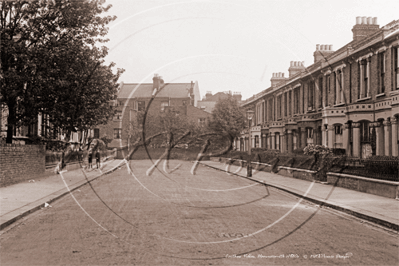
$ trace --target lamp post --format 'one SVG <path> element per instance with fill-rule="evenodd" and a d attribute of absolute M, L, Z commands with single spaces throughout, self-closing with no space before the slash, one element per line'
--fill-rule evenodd
<path fill-rule="evenodd" d="M 251 140 L 251 123 L 254 113 L 254 111 L 252 110 L 247 110 L 248 127 L 249 139 L 248 144 L 249 142 L 248 152 L 247 169 L 247 177 L 252 177 L 252 173 L 251 158 L 251 151 L 252 147 Z"/>

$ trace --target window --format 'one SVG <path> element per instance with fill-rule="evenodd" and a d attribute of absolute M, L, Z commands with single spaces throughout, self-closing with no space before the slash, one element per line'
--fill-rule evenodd
<path fill-rule="evenodd" d="M 343 85 L 344 87 L 343 80 L 343 72 L 340 68 L 340 70 L 337 70 L 336 74 L 335 72 L 336 80 L 336 85 L 334 93 L 334 103 L 337 104 L 343 103 Z"/>
<path fill-rule="evenodd" d="M 335 74 L 336 80 L 336 84 L 334 92 L 334 104 L 338 104 L 339 102 L 339 91 L 341 86 L 340 82 L 340 78 L 341 72 L 339 69 Z"/>
<path fill-rule="evenodd" d="M 394 90 L 399 90 L 399 47 L 394 47 L 393 50 L 393 54 L 394 58 L 393 63 L 394 61 L 394 76 L 395 74 L 394 81 Z"/>
<path fill-rule="evenodd" d="M 307 128 L 307 137 L 308 139 L 313 138 L 313 128 Z"/>
<path fill-rule="evenodd" d="M 299 87 L 295 89 L 294 90 L 294 114 L 299 114 L 300 112 L 300 104 L 299 106 L 300 100 L 300 89 Z"/>
<path fill-rule="evenodd" d="M 313 136 L 314 132 L 313 128 L 308 128 L 306 129 L 307 133 L 307 144 L 313 144 Z"/>
<path fill-rule="evenodd" d="M 299 147 L 297 147 L 297 142 L 298 136 L 297 131 L 293 131 L 292 136 L 293 134 L 293 150 L 295 150 Z"/>
<path fill-rule="evenodd" d="M 272 121 L 273 119 L 272 115 L 273 113 L 273 104 L 272 99 L 270 99 L 268 105 L 268 121 Z"/>
<path fill-rule="evenodd" d="M 161 102 L 161 112 L 164 112 L 165 111 L 165 107 L 169 106 L 169 102 L 167 101 L 163 102 Z"/>
<path fill-rule="evenodd" d="M 314 82 L 312 81 L 311 80 L 308 84 L 308 110 L 314 110 L 315 105 L 314 103 L 315 99 L 314 94 L 315 93 L 314 88 L 315 90 L 314 86 Z"/>
<path fill-rule="evenodd" d="M 284 93 L 284 112 L 283 116 L 287 116 L 288 114 L 288 93 L 286 93 L 288 92 Z"/>
<path fill-rule="evenodd" d="M 367 59 L 361 61 L 361 74 L 360 72 L 361 77 L 360 94 L 360 98 L 368 97 L 369 95 L 369 59 Z"/>
<path fill-rule="evenodd" d="M 282 95 L 281 95 L 277 97 L 277 119 L 280 119 L 282 114 Z"/>
<path fill-rule="evenodd" d="M 186 106 L 187 105 L 187 101 L 183 100 L 182 102 L 183 106 Z"/>
<path fill-rule="evenodd" d="M 268 106 L 267 108 L 267 102 L 265 99 L 264 104 L 264 110 L 263 108 L 264 112 L 263 117 L 265 123 L 268 119 L 268 112 L 267 114 L 268 108 L 267 110 Z"/>
<path fill-rule="evenodd" d="M 324 99 L 325 103 L 325 106 L 328 106 L 329 105 L 328 100 L 328 96 L 330 92 L 331 89 L 330 86 L 331 88 L 330 83 L 330 75 L 327 75 L 326 78 L 326 86 L 325 101 Z"/>
<path fill-rule="evenodd" d="M 352 89 L 352 64 L 349 64 L 349 103 L 352 103 L 353 102 Z"/>
<path fill-rule="evenodd" d="M 198 121 L 199 126 L 203 127 L 204 125 L 205 127 L 206 122 L 206 118 L 199 118 Z"/>
<path fill-rule="evenodd" d="M 121 133 L 122 129 L 118 128 L 117 128 L 115 129 L 114 130 L 114 139 L 121 139 Z"/>
<path fill-rule="evenodd" d="M 317 88 L 319 92 L 318 108 L 322 108 L 323 106 L 323 78 L 321 77 L 319 77 L 318 82 L 318 88 Z"/>
<path fill-rule="evenodd" d="M 335 125 L 335 135 L 342 135 L 342 126 L 340 125 Z"/>
<path fill-rule="evenodd" d="M 292 92 L 291 89 L 288 93 L 288 115 L 292 115 Z"/>
<path fill-rule="evenodd" d="M 121 120 L 122 118 L 122 112 L 120 111 L 116 111 L 114 116 L 114 120 Z"/>
<path fill-rule="evenodd" d="M 259 136 L 257 135 L 255 135 L 255 148 L 258 148 L 259 146 Z"/>
<path fill-rule="evenodd" d="M 385 52 L 383 52 L 378 54 L 378 65 L 379 77 L 379 81 L 378 94 L 385 93 Z"/>
<path fill-rule="evenodd" d="M 137 110 L 140 111 L 145 111 L 145 101 L 137 101 Z"/>
<path fill-rule="evenodd" d="M 364 121 L 360 123 L 360 130 L 361 142 L 369 142 L 370 140 L 369 123 L 368 121 Z"/>
<path fill-rule="evenodd" d="M 280 135 L 279 133 L 275 133 L 275 148 L 276 150 L 280 150 Z"/>

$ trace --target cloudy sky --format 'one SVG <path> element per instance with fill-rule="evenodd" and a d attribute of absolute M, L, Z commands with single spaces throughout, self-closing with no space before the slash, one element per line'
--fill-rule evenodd
<path fill-rule="evenodd" d="M 304 61 L 306 66 L 313 64 L 313 53 L 317 44 L 333 44 L 333 50 L 337 50 L 352 40 L 352 27 L 356 24 L 356 16 L 376 17 L 380 27 L 399 19 L 399 0 L 336 0 L 332 1 L 316 0 L 194 0 L 107 0 L 106 3 L 113 6 L 107 14 L 119 17 L 109 27 L 109 54 L 106 60 L 115 62 L 117 66 L 126 70 L 120 80 L 126 83 L 152 82 L 153 73 L 161 75 L 166 82 L 183 82 L 198 81 L 202 98 L 208 90 L 214 93 L 222 91 L 240 92 L 245 99 L 269 87 L 272 73 L 283 72 L 287 77 L 290 61 Z"/>

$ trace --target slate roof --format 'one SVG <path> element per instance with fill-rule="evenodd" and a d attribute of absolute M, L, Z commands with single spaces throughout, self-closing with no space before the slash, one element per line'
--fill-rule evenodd
<path fill-rule="evenodd" d="M 143 84 L 135 83 L 124 83 L 120 89 L 118 96 L 118 98 L 125 99 L 129 98 L 130 92 L 134 91 L 131 98 L 150 98 L 152 94 L 153 90 L 153 83 L 141 83 Z M 189 97 L 189 91 L 191 84 L 189 83 L 166 83 L 164 87 L 157 95 L 157 97 L 185 98 Z"/>

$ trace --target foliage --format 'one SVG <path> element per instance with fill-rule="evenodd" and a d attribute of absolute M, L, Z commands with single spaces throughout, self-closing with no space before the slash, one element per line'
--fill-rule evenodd
<path fill-rule="evenodd" d="M 1 1 L 0 23 L 1 27 L 1 72 L 0 97 L 9 110 L 8 121 L 7 142 L 11 143 L 13 127 L 37 122 L 37 117 L 40 112 L 50 115 L 50 122 L 55 126 L 70 132 L 76 129 L 84 130 L 98 123 L 104 123 L 112 112 L 109 102 L 114 97 L 117 87 L 117 80 L 122 71 L 118 69 L 115 75 L 112 71 L 113 63 L 106 67 L 103 60 L 107 53 L 107 48 L 95 46 L 108 40 L 103 37 L 107 34 L 106 25 L 117 17 L 100 16 L 112 6 L 103 7 L 104 0 L 85 0 L 81 1 L 65 0 L 32 0 L 28 1 L 16 0 L 14 1 Z"/>
<path fill-rule="evenodd" d="M 304 154 L 307 155 L 312 155 L 327 154 L 331 152 L 331 150 L 329 148 L 322 145 L 320 145 L 308 144 L 303 150 Z"/>
<path fill-rule="evenodd" d="M 214 109 L 212 113 L 212 118 L 210 122 L 209 127 L 211 131 L 219 133 L 219 135 L 224 135 L 229 137 L 233 139 L 239 136 L 241 131 L 245 128 L 246 124 L 246 118 L 244 112 L 236 99 L 235 100 L 230 94 L 228 97 L 219 100 L 216 104 Z"/>

